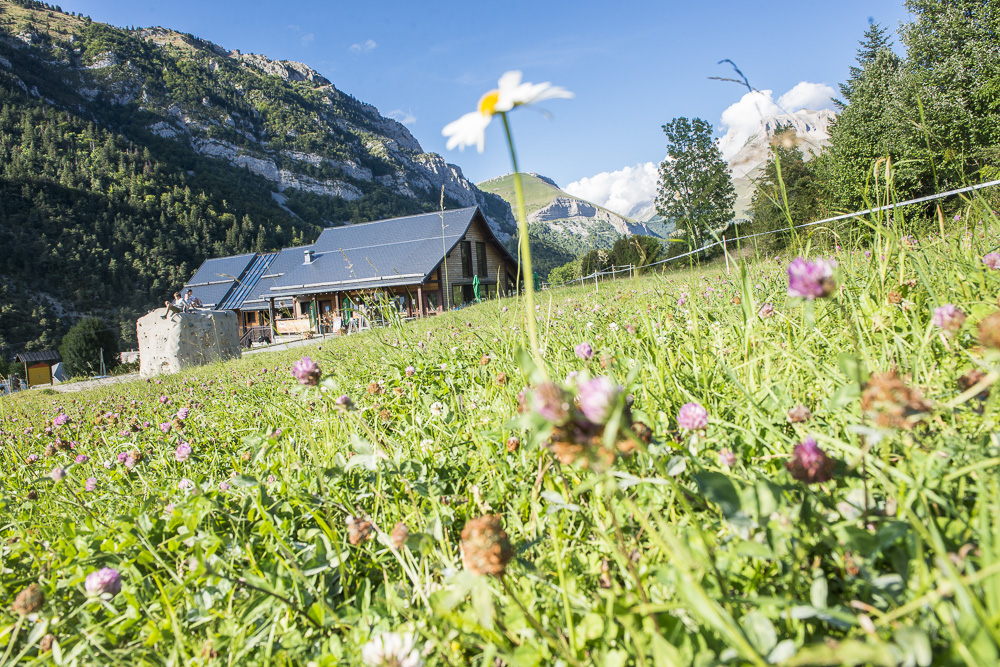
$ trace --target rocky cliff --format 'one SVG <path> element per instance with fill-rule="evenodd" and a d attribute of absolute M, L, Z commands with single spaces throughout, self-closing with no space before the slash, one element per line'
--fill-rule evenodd
<path fill-rule="evenodd" d="M 460 169 L 434 154 L 427 154 L 404 126 L 336 88 L 331 81 L 303 63 L 274 60 L 260 54 L 247 54 L 162 27 L 126 31 L 40 5 L 30 8 L 4 0 L 0 6 L 9 18 L 2 41 L 51 71 L 59 86 L 28 86 L 21 68 L 4 66 L 5 76 L 31 94 L 56 106 L 108 121 L 107 107 L 117 107 L 116 120 L 130 114 L 132 122 L 116 127 L 133 141 L 142 142 L 142 131 L 177 143 L 204 156 L 219 159 L 263 177 L 280 193 L 292 190 L 351 201 L 362 199 L 379 185 L 398 196 L 425 203 L 438 202 L 442 186 L 449 204 L 456 206 L 480 205 L 495 232 L 505 240 L 515 229 L 514 219 L 503 202 L 482 192 L 465 179 Z"/>

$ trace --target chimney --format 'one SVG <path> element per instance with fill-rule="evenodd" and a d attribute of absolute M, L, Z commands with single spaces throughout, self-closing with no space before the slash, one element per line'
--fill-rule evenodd
<path fill-rule="evenodd" d="M 304 251 L 304 264 L 311 264 L 314 260 L 314 252 L 311 248 Z"/>

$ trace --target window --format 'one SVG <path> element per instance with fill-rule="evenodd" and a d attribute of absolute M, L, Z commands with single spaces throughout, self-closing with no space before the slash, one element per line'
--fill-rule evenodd
<path fill-rule="evenodd" d="M 486 278 L 488 274 L 487 269 L 486 244 L 483 242 L 476 242 L 476 248 L 478 264 L 478 271 L 477 275 L 481 278 Z"/>
<path fill-rule="evenodd" d="M 463 276 L 469 278 L 473 277 L 472 247 L 472 243 L 468 241 L 463 241 L 461 244 L 461 256 Z"/>
<path fill-rule="evenodd" d="M 468 284 L 464 285 L 453 285 L 452 303 L 452 307 L 459 307 L 465 304 L 473 302 L 475 298 L 473 286 Z"/>

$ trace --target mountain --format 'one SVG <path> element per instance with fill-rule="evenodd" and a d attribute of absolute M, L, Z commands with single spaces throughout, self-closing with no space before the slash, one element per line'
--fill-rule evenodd
<path fill-rule="evenodd" d="M 737 219 L 749 217 L 749 209 L 754 190 L 754 182 L 770 158 L 770 146 L 777 132 L 789 128 L 795 129 L 794 143 L 808 159 L 814 154 L 819 154 L 823 148 L 830 144 L 828 129 L 836 114 L 830 110 L 804 110 L 793 113 L 775 115 L 762 119 L 757 129 L 743 144 L 728 162 L 737 194 L 735 209 Z"/>
<path fill-rule="evenodd" d="M 594 248 L 610 248 L 620 236 L 636 234 L 655 236 L 662 236 L 662 227 L 654 229 L 561 190 L 554 180 L 534 173 L 522 173 L 521 177 L 535 269 L 545 277 L 550 269 L 564 264 Z M 481 190 L 501 196 L 513 209 L 516 205 L 513 173 L 476 184 Z"/>
<path fill-rule="evenodd" d="M 207 257 L 257 250 L 268 250 L 313 240 L 324 226 L 437 210 L 443 195 L 446 207 L 479 205 L 499 238 L 508 240 L 517 228 L 509 207 L 501 198 L 478 189 L 439 155 L 426 152 L 404 126 L 342 91 L 308 65 L 242 53 L 167 28 L 127 29 L 113 27 L 41 2 L 0 0 L 0 233 L 0 352 L 53 345 L 71 321 L 81 314 L 97 314 L 121 329 L 126 340 L 134 334 L 134 317 L 173 293 Z"/>

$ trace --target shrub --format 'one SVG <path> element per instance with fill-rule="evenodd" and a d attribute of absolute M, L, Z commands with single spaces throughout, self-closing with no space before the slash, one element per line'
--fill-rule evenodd
<path fill-rule="evenodd" d="M 86 318 L 73 326 L 63 339 L 59 351 L 68 372 L 72 376 L 96 374 L 100 371 L 102 350 L 105 369 L 110 372 L 119 362 L 119 350 L 118 337 L 113 328 L 96 318 Z"/>

